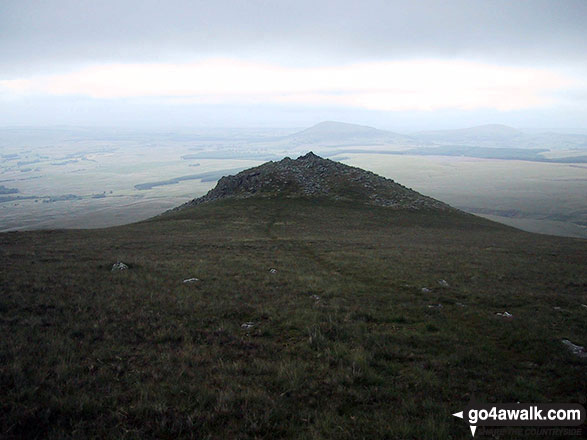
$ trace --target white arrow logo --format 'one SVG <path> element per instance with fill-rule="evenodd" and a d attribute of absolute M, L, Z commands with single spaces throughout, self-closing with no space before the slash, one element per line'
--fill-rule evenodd
<path fill-rule="evenodd" d="M 453 413 L 452 415 L 459 418 L 464 419 L 464 413 L 463 411 L 459 411 L 461 412 Z M 470 429 L 473 437 L 474 437 L 477 427 L 478 426 L 470 425 Z"/>

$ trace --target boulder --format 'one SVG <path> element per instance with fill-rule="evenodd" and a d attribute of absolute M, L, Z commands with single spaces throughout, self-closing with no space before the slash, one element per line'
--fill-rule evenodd
<path fill-rule="evenodd" d="M 564 338 L 561 342 L 568 348 L 571 353 L 580 358 L 587 358 L 587 352 L 583 346 L 576 345 L 570 341 Z"/>
<path fill-rule="evenodd" d="M 427 307 L 433 309 L 438 309 L 443 308 L 442 304 L 430 304 L 432 305 L 428 305 Z"/>
<path fill-rule="evenodd" d="M 129 266 L 122 262 L 116 262 L 118 263 L 114 263 L 111 269 L 111 272 L 115 272 L 119 271 L 128 270 L 129 268 Z"/>

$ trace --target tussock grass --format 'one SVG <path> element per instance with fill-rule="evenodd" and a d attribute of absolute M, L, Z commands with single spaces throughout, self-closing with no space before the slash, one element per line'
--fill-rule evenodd
<path fill-rule="evenodd" d="M 324 200 L 280 199 L 218 201 L 132 225 L 96 231 L 52 231 L 2 234 L 0 240 L 2 254 L 0 308 L 0 435 L 4 438 L 311 438 L 453 439 L 467 436 L 467 426 L 450 415 L 465 406 L 473 392 L 477 398 L 494 402 L 585 402 L 587 385 L 585 362 L 572 357 L 559 342 L 563 338 L 587 345 L 586 277 L 587 251 L 586 241 L 529 234 L 465 214 L 399 211 Z M 120 260 L 132 267 L 127 271 L 110 273 L 111 264 Z M 495 316 L 505 310 L 515 315 L 512 320 Z M 190 276 L 201 279 L 195 284 L 182 284 Z M 448 280 L 449 288 L 439 287 L 439 279 Z"/>

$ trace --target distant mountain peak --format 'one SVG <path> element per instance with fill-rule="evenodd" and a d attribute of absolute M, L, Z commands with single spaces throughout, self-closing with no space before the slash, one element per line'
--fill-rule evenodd
<path fill-rule="evenodd" d="M 331 135 L 336 134 L 348 136 L 349 135 L 360 135 L 387 134 L 389 133 L 369 126 L 333 121 L 323 121 L 299 132 L 294 134 L 293 136 L 298 136 L 303 134 L 308 135 Z"/>
<path fill-rule="evenodd" d="M 308 128 L 307 130 L 322 129 L 360 129 L 377 130 L 376 128 L 368 126 L 357 124 L 343 122 L 337 121 L 322 121 Z"/>
<path fill-rule="evenodd" d="M 256 167 L 245 170 L 235 175 L 222 177 L 214 188 L 205 195 L 189 202 L 180 208 L 227 198 L 267 197 L 308 198 L 327 198 L 401 209 L 420 209 L 453 210 L 450 206 L 405 187 L 391 180 L 362 169 L 346 165 L 342 163 L 323 158 L 310 152 L 295 159 L 285 158 L 277 162 L 271 161 Z"/>
<path fill-rule="evenodd" d="M 311 145 L 347 145 L 398 144 L 407 145 L 412 144 L 414 140 L 407 136 L 368 126 L 334 121 L 324 121 L 305 129 L 285 137 L 291 142 L 306 146 Z"/>

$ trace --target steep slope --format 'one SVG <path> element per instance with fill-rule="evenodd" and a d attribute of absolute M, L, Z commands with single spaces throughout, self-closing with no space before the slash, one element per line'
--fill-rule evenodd
<path fill-rule="evenodd" d="M 374 205 L 405 209 L 424 209 L 447 210 L 454 209 L 441 202 L 422 195 L 393 181 L 364 170 L 320 157 L 311 152 L 294 160 L 287 158 L 277 162 L 268 162 L 260 166 L 243 171 L 233 176 L 222 177 L 218 182 L 217 186 L 204 196 L 187 203 L 184 207 L 225 198 L 272 197 L 279 195 L 289 197 L 315 197 L 352 201 Z"/>

